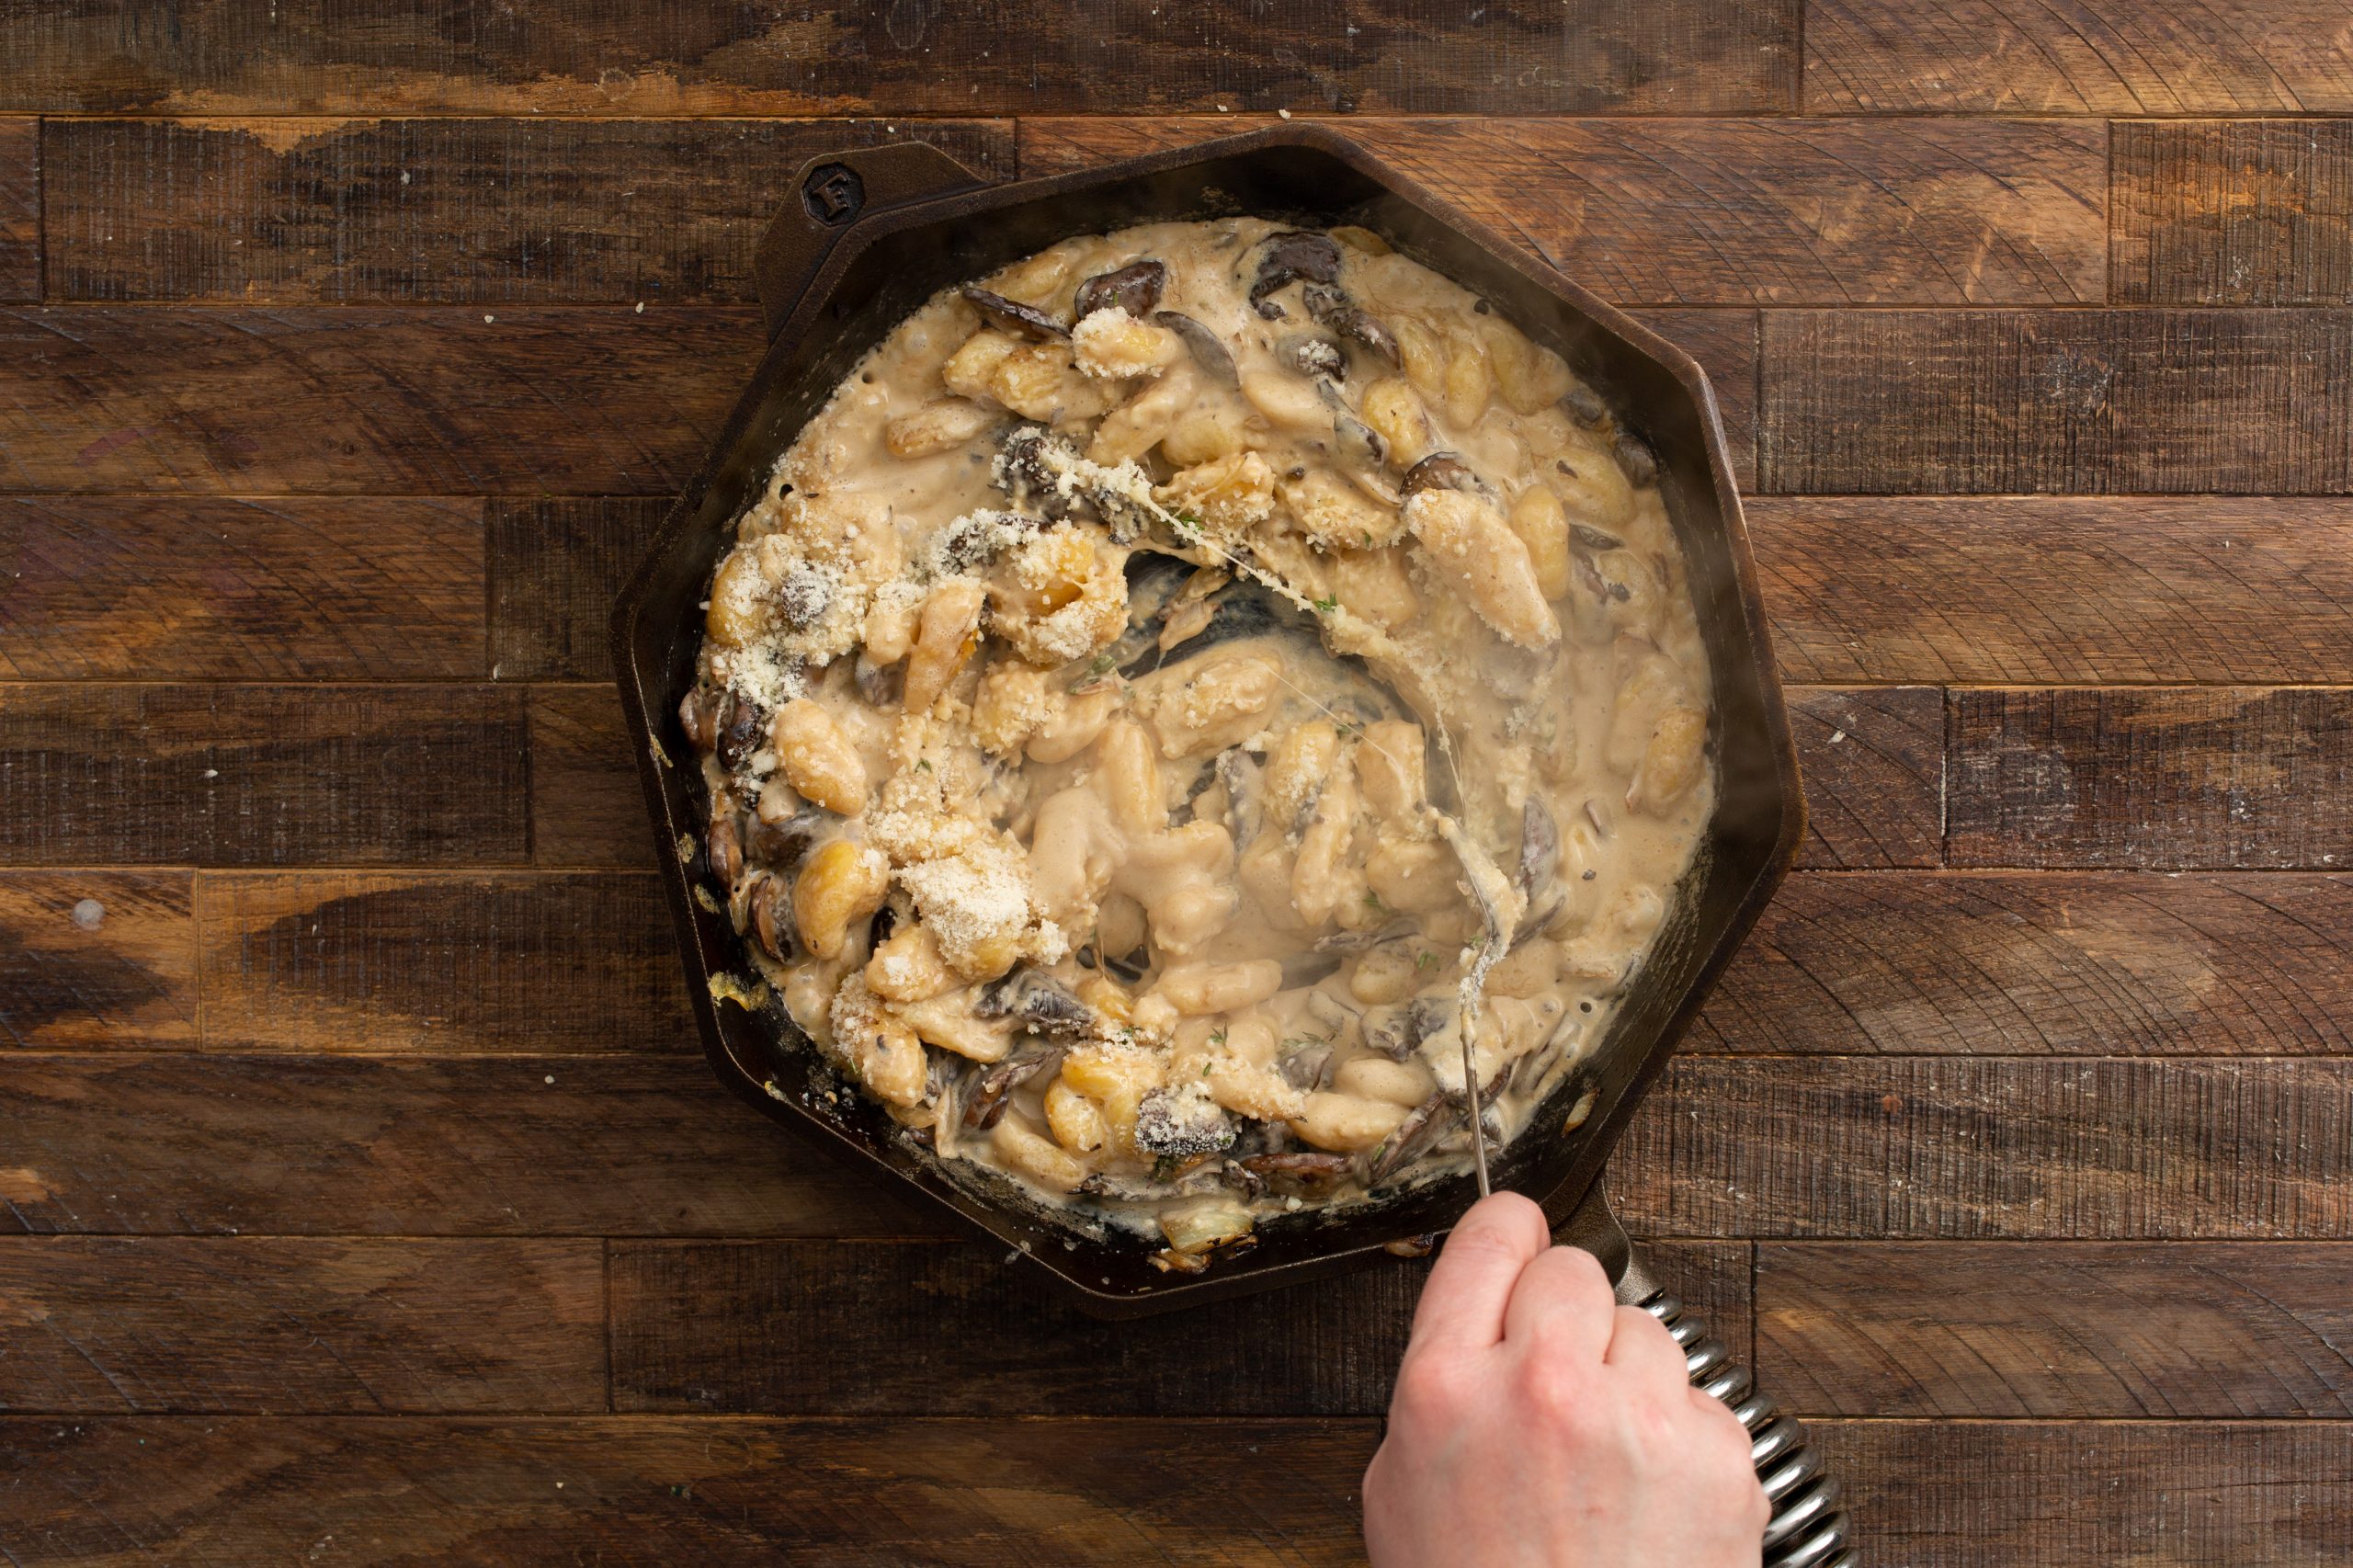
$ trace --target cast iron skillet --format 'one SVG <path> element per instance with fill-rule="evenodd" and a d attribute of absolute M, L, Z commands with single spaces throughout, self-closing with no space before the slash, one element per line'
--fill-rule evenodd
<path fill-rule="evenodd" d="M 666 517 L 612 616 L 613 654 L 706 1050 L 720 1078 L 772 1118 L 813 1130 L 838 1153 L 884 1168 L 1048 1270 L 1095 1315 L 1126 1317 L 1273 1287 L 1382 1261 L 1393 1242 L 1426 1247 L 1476 1196 L 1465 1176 L 1377 1205 L 1265 1224 L 1257 1244 L 1196 1275 L 1162 1272 L 1141 1243 L 1077 1241 L 1045 1212 L 941 1165 L 861 1096 L 827 1096 L 814 1052 L 781 1017 L 713 1001 L 711 977 L 745 969 L 733 928 L 692 897 L 708 803 L 675 711 L 690 686 L 708 582 L 733 525 L 792 438 L 863 353 L 930 296 L 1071 236 L 1154 221 L 1248 213 L 1317 224 L 1358 223 L 1480 295 L 1568 361 L 1656 455 L 1666 506 L 1683 547 L 1711 662 L 1719 803 L 1667 922 L 1600 1046 L 1495 1163 L 1495 1183 L 1538 1198 L 1563 1235 L 1601 1256 L 1623 1298 L 1656 1312 L 1685 1345 L 1696 1383 L 1733 1403 L 1750 1428 L 1776 1511 L 1766 1562 L 1811 1567 L 1847 1561 L 1836 1489 L 1722 1345 L 1649 1280 L 1601 1194 L 1604 1160 L 1706 993 L 1787 872 L 1803 816 L 1791 744 L 1717 408 L 1704 373 L 1687 355 L 1338 136 L 1312 126 L 1285 126 L 1065 176 L 989 187 L 932 147 L 904 143 L 812 160 L 758 248 L 755 268 L 771 344 L 700 473 Z M 1569 1110 L 1590 1091 L 1590 1113 L 1571 1131 Z"/>

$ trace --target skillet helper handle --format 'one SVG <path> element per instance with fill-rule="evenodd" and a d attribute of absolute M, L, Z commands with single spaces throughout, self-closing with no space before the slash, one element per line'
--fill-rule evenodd
<path fill-rule="evenodd" d="M 1802 1426 L 1758 1390 L 1750 1370 L 1737 1363 L 1730 1347 L 1710 1333 L 1705 1322 L 1657 1283 L 1597 1188 L 1556 1233 L 1556 1239 L 1595 1252 L 1612 1279 L 1619 1301 L 1648 1311 L 1664 1324 L 1684 1350 L 1691 1384 L 1728 1405 L 1750 1436 L 1754 1464 L 1773 1509 L 1763 1541 L 1763 1568 L 1853 1568 L 1859 1560 L 1851 1545 L 1849 1517 L 1839 1507 L 1840 1489 L 1807 1444 Z"/>
<path fill-rule="evenodd" d="M 980 188 L 986 183 L 949 155 L 924 142 L 904 142 L 821 155 L 803 164 L 788 187 L 790 192 L 756 246 L 754 261 L 755 286 L 763 309 L 767 335 L 772 341 L 798 306 L 841 237 L 858 221 L 902 206 Z"/>

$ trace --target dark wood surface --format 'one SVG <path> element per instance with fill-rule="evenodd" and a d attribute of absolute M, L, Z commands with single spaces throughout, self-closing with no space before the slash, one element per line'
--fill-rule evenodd
<path fill-rule="evenodd" d="M 921 137 L 993 178 L 1055 172 L 1271 120 L 1324 117 L 1686 347 L 1711 373 L 1742 483 L 1813 810 L 1801 865 L 1710 1003 L 1614 1165 L 1614 1188 L 1665 1273 L 1821 1433 L 1873 1563 L 2336 1565 L 2353 1558 L 2353 10 L 2341 0 L 1654 0 L 862 5 L 799 12 L 544 0 L 506 7 L 0 0 L 0 1562 L 1343 1562 L 1358 1558 L 1358 1487 L 1426 1264 L 1120 1328 L 1078 1317 L 995 1251 L 741 1108 L 699 1060 L 602 642 L 609 597 L 757 358 L 746 258 L 787 172 L 814 150 Z"/>

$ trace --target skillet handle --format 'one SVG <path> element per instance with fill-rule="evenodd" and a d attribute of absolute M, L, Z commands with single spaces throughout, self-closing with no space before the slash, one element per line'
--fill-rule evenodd
<path fill-rule="evenodd" d="M 979 188 L 986 183 L 952 157 L 926 142 L 904 142 L 821 155 L 803 164 L 790 181 L 791 191 L 757 244 L 754 260 L 755 286 L 763 309 L 767 335 L 772 340 L 799 306 L 808 288 L 842 236 L 859 220 L 908 204 Z"/>
<path fill-rule="evenodd" d="M 1807 1444 L 1798 1420 L 1781 1414 L 1722 1341 L 1711 1335 L 1704 1322 L 1656 1282 L 1597 1187 L 1555 1234 L 1557 1240 L 1595 1252 L 1612 1279 L 1619 1301 L 1648 1311 L 1666 1327 L 1684 1351 L 1691 1383 L 1730 1407 L 1751 1437 L 1753 1461 L 1773 1508 L 1763 1542 L 1763 1568 L 1853 1568 L 1859 1560 L 1849 1542 L 1849 1518 L 1839 1506 L 1839 1487 Z"/>

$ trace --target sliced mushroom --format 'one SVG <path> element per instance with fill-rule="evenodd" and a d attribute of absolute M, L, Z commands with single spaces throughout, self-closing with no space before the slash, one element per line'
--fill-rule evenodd
<path fill-rule="evenodd" d="M 784 875 L 796 871 L 833 820 L 832 814 L 815 807 L 808 807 L 774 824 L 755 818 L 749 835 L 749 847 L 752 858 L 766 868 Z"/>
<path fill-rule="evenodd" d="M 1369 1008 L 1362 1017 L 1361 1031 L 1366 1045 L 1394 1061 L 1403 1062 L 1412 1054 L 1421 1039 L 1421 1032 L 1412 1007 L 1403 1004 L 1385 1004 Z"/>
<path fill-rule="evenodd" d="M 1579 522 L 1571 526 L 1571 537 L 1575 543 L 1586 550 L 1599 552 L 1622 548 L 1622 540 Z"/>
<path fill-rule="evenodd" d="M 1014 301 L 975 285 L 966 285 L 961 292 L 991 324 L 1011 333 L 1040 340 L 1068 337 L 1068 328 L 1038 308 Z"/>
<path fill-rule="evenodd" d="M 1313 1090 L 1321 1086 L 1335 1052 L 1334 1045 L 1328 1040 L 1301 1040 L 1292 1042 L 1294 1048 L 1281 1059 L 1278 1070 L 1286 1083 L 1301 1090 Z"/>
<path fill-rule="evenodd" d="M 1167 269 L 1164 262 L 1146 260 L 1087 278 L 1077 289 L 1074 301 L 1074 316 L 1081 321 L 1097 311 L 1116 306 L 1141 322 L 1156 308 L 1165 288 Z"/>
<path fill-rule="evenodd" d="M 713 749 L 718 738 L 714 699 L 699 687 L 687 693 L 680 702 L 678 715 L 682 732 L 697 755 L 709 755 Z"/>
<path fill-rule="evenodd" d="M 1379 434 L 1359 419 L 1343 411 L 1335 415 L 1336 446 L 1343 458 L 1367 469 L 1378 471 L 1385 465 L 1388 452 L 1387 444 Z"/>
<path fill-rule="evenodd" d="M 1427 1153 L 1443 1135 L 1461 1122 L 1460 1108 L 1451 1104 L 1443 1094 L 1435 1094 L 1410 1113 L 1373 1153 L 1367 1176 L 1368 1186 L 1378 1185 Z"/>
<path fill-rule="evenodd" d="M 765 740 L 767 728 L 767 717 L 756 703 L 739 695 L 729 696 L 716 735 L 716 755 L 722 767 L 732 771 L 745 766 Z"/>
<path fill-rule="evenodd" d="M 1139 1149 L 1160 1159 L 1187 1159 L 1230 1150 L 1235 1141 L 1236 1130 L 1223 1110 L 1204 1096 L 1194 1095 L 1179 1096 L 1162 1087 L 1147 1093 L 1138 1106 L 1133 1139 Z"/>
<path fill-rule="evenodd" d="M 1011 1055 L 989 1067 L 981 1074 L 962 1113 L 962 1124 L 976 1131 L 987 1131 L 1000 1120 L 1008 1106 L 1013 1091 L 1061 1060 L 1062 1049 L 1058 1047 Z"/>
<path fill-rule="evenodd" d="M 1284 312 L 1266 297 L 1294 280 L 1306 279 L 1328 284 L 1337 282 L 1341 259 L 1336 244 L 1324 234 L 1301 232 L 1280 232 L 1266 239 L 1256 278 L 1247 294 L 1254 308 L 1266 319 L 1279 319 Z"/>
<path fill-rule="evenodd" d="M 1318 950 L 1345 952 L 1364 950 L 1393 941 L 1419 935 L 1419 926 L 1409 917 L 1399 917 L 1377 928 L 1353 931 L 1340 930 L 1318 938 L 1315 945 Z"/>
<path fill-rule="evenodd" d="M 1648 446 L 1633 436 L 1621 430 L 1618 435 L 1613 447 L 1613 454 L 1629 482 L 1638 489 L 1654 484 L 1658 475 L 1656 458 Z"/>
<path fill-rule="evenodd" d="M 745 868 L 739 833 L 733 812 L 722 806 L 714 811 L 709 825 L 707 840 L 707 857 L 711 875 L 723 890 L 731 890 Z"/>
<path fill-rule="evenodd" d="M 1033 968 L 1023 964 L 983 989 L 973 1009 L 975 1016 L 988 1019 L 1017 1017 L 1033 1032 L 1066 1041 L 1082 1038 L 1092 1032 L 1097 1018 L 1092 1009 L 1051 977 Z"/>
<path fill-rule="evenodd" d="M 799 955 L 798 935 L 791 906 L 791 881 L 787 875 L 764 875 L 748 906 L 753 932 L 761 948 L 779 963 L 791 963 Z"/>
<path fill-rule="evenodd" d="M 1197 366 L 1214 381 L 1230 391 L 1240 388 L 1239 372 L 1228 348 L 1210 328 L 1192 317 L 1172 311 L 1159 311 L 1152 316 L 1154 324 L 1173 332 L 1185 343 Z"/>
<path fill-rule="evenodd" d="M 1580 382 L 1574 385 L 1562 400 L 1563 405 L 1574 418 L 1588 427 L 1598 427 L 1608 420 L 1608 408 L 1602 399 L 1589 388 Z"/>
<path fill-rule="evenodd" d="M 1239 1162 L 1244 1168 L 1279 1190 L 1290 1190 L 1302 1196 L 1322 1196 L 1336 1187 L 1355 1168 L 1352 1157 L 1337 1153 L 1295 1152 L 1256 1155 Z"/>
<path fill-rule="evenodd" d="M 1310 333 L 1283 334 L 1276 342 L 1274 355 L 1279 364 L 1300 375 L 1319 379 L 1337 379 L 1345 376 L 1347 362 L 1345 351 L 1336 340 Z"/>
<path fill-rule="evenodd" d="M 1349 300 L 1344 291 L 1333 286 L 1311 283 L 1302 289 L 1302 298 L 1313 318 L 1344 339 L 1354 342 L 1394 368 L 1402 364 L 1401 351 L 1394 336 L 1382 323 Z"/>
<path fill-rule="evenodd" d="M 778 589 L 778 601 L 780 619 L 789 629 L 798 631 L 810 629 L 822 620 L 834 601 L 835 580 L 804 562 L 790 567 Z"/>
<path fill-rule="evenodd" d="M 1459 453 L 1439 450 L 1426 457 L 1406 471 L 1401 483 L 1401 494 L 1409 497 L 1425 490 L 1448 489 L 1472 494 L 1485 494 L 1486 487 Z"/>

